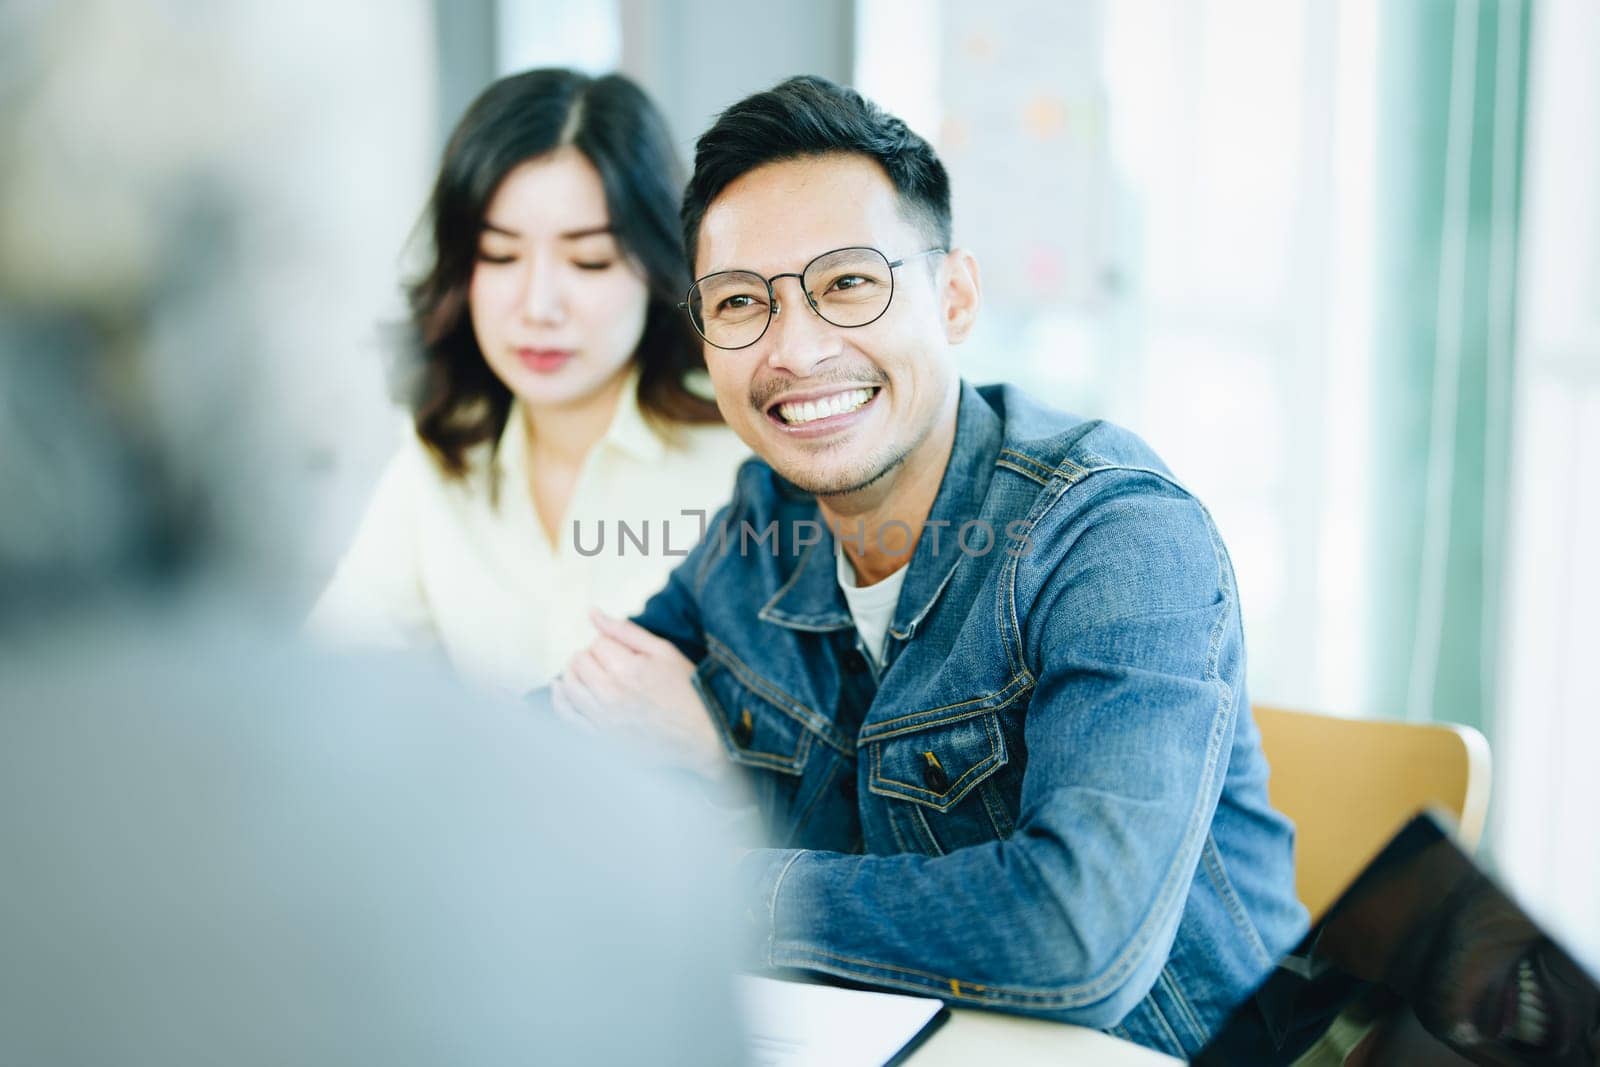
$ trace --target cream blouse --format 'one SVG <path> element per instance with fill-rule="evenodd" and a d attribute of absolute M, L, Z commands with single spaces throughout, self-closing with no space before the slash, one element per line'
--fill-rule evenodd
<path fill-rule="evenodd" d="M 736 469 L 749 453 L 734 434 L 724 426 L 676 426 L 673 440 L 664 440 L 643 417 L 630 379 L 608 431 L 585 460 L 554 546 L 538 522 L 528 488 L 528 457 L 522 408 L 514 402 L 492 462 L 487 444 L 469 452 L 467 477 L 447 479 L 421 441 L 411 436 L 385 470 L 351 545 L 309 618 L 312 634 L 336 643 L 375 647 L 436 647 L 469 680 L 519 695 L 547 682 L 594 637 L 587 613 L 594 606 L 614 615 L 632 615 L 658 590 L 732 490 Z"/>

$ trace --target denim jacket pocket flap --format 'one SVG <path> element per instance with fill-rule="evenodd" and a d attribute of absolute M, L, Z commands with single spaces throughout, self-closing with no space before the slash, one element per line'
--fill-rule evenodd
<path fill-rule="evenodd" d="M 909 800 L 941 812 L 947 811 L 1007 762 L 1005 742 L 997 714 L 990 712 L 924 727 L 871 743 L 869 790 L 874 794 Z"/>
<path fill-rule="evenodd" d="M 706 658 L 695 672 L 694 683 L 733 759 L 742 764 L 794 775 L 801 774 L 811 751 L 815 735 L 793 716 L 763 696 L 725 664 L 714 658 Z"/>

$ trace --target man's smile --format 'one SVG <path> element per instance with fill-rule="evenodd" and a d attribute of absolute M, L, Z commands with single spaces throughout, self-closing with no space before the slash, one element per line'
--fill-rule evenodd
<path fill-rule="evenodd" d="M 840 388 L 834 387 L 827 390 L 790 394 L 768 405 L 768 414 L 774 414 L 785 423 L 792 425 L 807 423 L 852 411 L 870 402 L 879 387 L 871 385 Z"/>
<path fill-rule="evenodd" d="M 880 386 L 862 385 L 858 386 L 791 394 L 767 406 L 766 415 L 770 421 L 788 433 L 803 436 L 815 436 L 845 428 L 857 422 L 873 407 L 881 391 Z"/>

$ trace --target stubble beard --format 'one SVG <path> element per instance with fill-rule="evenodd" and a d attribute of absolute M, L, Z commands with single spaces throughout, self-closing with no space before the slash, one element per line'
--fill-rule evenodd
<path fill-rule="evenodd" d="M 835 498 L 848 496 L 865 490 L 877 483 L 903 464 L 914 447 L 912 446 L 891 454 L 886 460 L 870 463 L 860 470 L 840 473 L 824 480 L 817 478 L 803 467 L 795 472 L 779 472 L 788 481 L 803 491 L 819 498 Z"/>
<path fill-rule="evenodd" d="M 868 489 L 902 466 L 913 453 L 927 442 L 937 424 L 937 420 L 931 420 L 913 440 L 898 448 L 891 446 L 857 470 L 837 474 L 825 480 L 819 479 L 801 464 L 796 471 L 778 471 L 784 478 L 796 487 L 821 499 L 835 499 L 847 497 Z"/>

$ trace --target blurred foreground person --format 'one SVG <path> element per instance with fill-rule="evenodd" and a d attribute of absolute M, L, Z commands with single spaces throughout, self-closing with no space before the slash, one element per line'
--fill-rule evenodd
<path fill-rule="evenodd" d="M 392 663 L 384 673 L 334 666 L 228 625 L 225 615 L 195 612 L 154 623 L 147 613 L 97 619 L 11 645 L 0 665 L 0 849 L 7 866 L 0 906 L 0 1062 L 11 1064 L 324 1064 L 737 1063 L 739 1034 L 731 1014 L 710 857 L 696 814 L 635 769 L 524 713 L 466 706 L 455 688 Z"/>
<path fill-rule="evenodd" d="M 279 562 L 252 547 L 281 535 L 286 519 L 259 489 L 276 476 L 239 445 L 248 435 L 215 434 L 212 448 L 194 448 L 193 427 L 231 427 L 263 415 L 248 383 L 249 323 L 216 311 L 237 306 L 249 266 L 227 243 L 230 222 L 258 206 L 226 181 L 224 129 L 249 130 L 248 105 L 209 85 L 182 119 L 156 104 L 132 77 L 109 112 L 87 113 L 78 90 L 110 53 L 181 83 L 188 51 L 164 52 L 165 39 L 126 39 L 129 26 L 168 24 L 112 4 L 0 8 L 0 138 L 0 218 L 41 224 L 0 228 L 0 628 L 0 1064 L 192 1064 L 731 1063 L 740 1056 L 714 857 L 725 854 L 693 805 L 626 759 L 517 710 L 486 703 L 412 664 L 319 659 L 269 622 L 258 595 L 275 584 Z M 71 247 L 100 249 L 68 270 L 49 270 L 30 243 L 41 232 Z M 212 125 L 215 112 L 238 112 L 241 122 Z M 92 150 L 93 173 L 67 168 Z"/>

